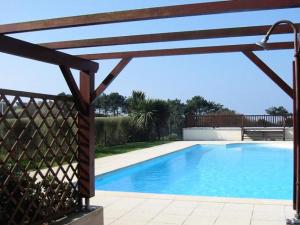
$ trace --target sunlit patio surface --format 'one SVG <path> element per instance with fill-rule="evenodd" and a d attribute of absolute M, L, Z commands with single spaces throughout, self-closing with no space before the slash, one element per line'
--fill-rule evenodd
<path fill-rule="evenodd" d="M 95 197 L 91 199 L 91 204 L 104 206 L 104 225 L 161 225 L 165 224 L 204 225 L 281 225 L 286 224 L 286 219 L 293 218 L 292 201 L 286 200 L 272 200 L 210 197 L 156 194 L 151 194 L 122 192 L 96 191 Z M 212 142 L 189 142 L 181 141 L 123 154 L 96 159 L 95 164 L 95 171 L 97 175 L 121 168 L 184 148 L 195 144 L 202 143 L 208 144 Z M 291 146 L 292 142 L 262 142 L 265 143 L 276 143 L 276 145 L 287 145 Z M 225 144 L 235 142 L 213 142 L 214 144 L 221 143 Z"/>

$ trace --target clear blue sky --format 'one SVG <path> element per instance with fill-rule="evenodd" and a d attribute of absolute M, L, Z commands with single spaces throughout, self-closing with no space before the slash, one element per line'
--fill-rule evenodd
<path fill-rule="evenodd" d="M 267 107 L 275 105 L 282 105 L 291 110 L 292 102 L 289 97 L 248 60 L 240 53 L 163 57 L 134 59 L 106 91 L 106 93 L 117 92 L 127 96 L 134 90 L 144 91 L 148 97 L 168 99 L 178 98 L 184 101 L 195 95 L 200 95 L 206 98 L 220 103 L 239 112 L 251 114 L 263 113 Z M 279 10 L 202 16 L 115 24 L 94 26 L 17 34 L 12 36 L 35 43 L 54 41 L 149 33 L 218 28 L 240 26 L 272 24 L 278 20 L 287 19 L 300 23 L 300 9 L 289 9 L 287 10 Z M 45 0 L 41 1 L 31 0 L 11 0 L 1 2 L 0 24 L 51 18 L 112 11 L 201 2 L 194 0 L 158 0 L 154 1 L 128 0 L 101 1 L 71 0 Z M 0 74 L 1 88 L 16 89 L 28 91 L 55 94 L 69 91 L 58 68 L 55 66 L 3 54 L 0 55 L 1 76 Z M 146 44 L 78 49 L 65 51 L 74 54 L 146 49 L 216 45 L 246 43 L 254 43 L 262 38 L 261 36 L 246 38 L 237 38 L 193 41 Z M 293 52 L 289 50 L 282 51 L 267 51 L 256 53 L 267 63 L 288 83 L 292 82 L 291 67 Z M 97 84 L 105 77 L 118 61 L 114 60 L 99 61 L 100 69 L 96 76 Z M 278 35 L 272 37 L 270 41 L 287 41 L 292 40 L 292 35 Z M 76 72 L 76 80 L 79 74 Z"/>

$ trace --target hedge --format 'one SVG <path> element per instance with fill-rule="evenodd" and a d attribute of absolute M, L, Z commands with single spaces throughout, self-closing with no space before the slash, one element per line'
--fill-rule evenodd
<path fill-rule="evenodd" d="M 63 156 L 62 150 L 67 152 L 68 148 L 68 143 L 73 139 L 67 123 L 61 123 L 64 121 L 60 118 L 55 122 L 50 133 L 45 123 L 43 123 L 41 118 L 36 117 L 34 122 L 29 123 L 29 118 L 23 118 L 17 121 L 14 119 L 8 119 L 0 124 L 0 137 L 3 138 L 5 137 L 5 141 L 0 148 L 0 159 L 4 160 L 8 149 L 13 148 L 14 157 L 18 158 L 22 152 L 23 149 L 27 148 L 27 154 L 22 157 L 24 160 L 24 167 L 30 159 L 32 164 L 30 167 L 34 167 L 39 166 L 35 162 L 39 162 L 44 157 L 51 162 L 53 155 L 48 151 L 48 146 L 52 146 L 52 149 L 58 154 L 57 158 L 62 158 Z M 127 116 L 121 117 L 97 117 L 95 120 L 95 137 L 97 146 L 111 146 L 124 144 L 130 142 L 145 141 L 149 139 L 149 135 L 143 130 L 133 125 L 131 118 Z M 51 133 L 56 135 L 60 126 L 60 132 L 54 142 Z M 48 118 L 47 122 L 50 126 L 53 122 L 53 118 Z M 40 152 L 39 154 L 33 154 L 35 149 L 39 148 Z M 21 136 L 21 138 L 18 142 L 18 145 L 15 145 L 16 141 L 16 137 Z M 73 122 L 71 118 L 68 121 L 70 126 Z M 76 148 L 76 143 L 73 141 L 73 147 Z M 41 142 L 43 136 L 45 136 L 45 140 Z M 40 127 L 39 131 L 38 133 L 36 127 Z M 62 137 L 67 134 L 66 138 Z"/>
<path fill-rule="evenodd" d="M 144 131 L 138 128 L 133 125 L 129 116 L 125 116 L 121 117 L 98 117 L 95 119 L 96 137 L 96 146 L 109 146 L 125 144 L 125 143 L 137 141 L 143 141 L 147 139 L 146 135 Z"/>
<path fill-rule="evenodd" d="M 59 118 L 54 122 L 54 118 L 49 118 L 44 121 L 37 116 L 33 121 L 29 122 L 29 118 L 22 118 L 18 120 L 14 119 L 8 119 L 0 124 L 0 137 L 4 140 L 0 148 L 0 160 L 6 160 L 6 156 L 9 150 L 12 149 L 10 152 L 11 156 L 6 162 L 7 164 L 14 163 L 20 156 L 21 158 L 20 162 L 23 168 L 27 167 L 31 169 L 36 169 L 40 166 L 45 167 L 46 164 L 41 165 L 43 157 L 44 159 L 49 162 L 53 160 L 54 154 L 56 155 L 56 161 L 61 161 L 61 162 L 72 159 L 72 152 L 68 151 L 71 141 L 73 149 L 76 149 L 76 142 L 72 142 L 73 136 L 69 127 L 73 122 L 72 118 L 68 119 L 68 123 L 63 122 L 63 118 Z M 52 128 L 50 132 L 46 124 Z M 52 151 L 48 151 L 50 146 L 51 146 Z M 23 154 L 24 149 L 26 149 L 26 154 Z M 52 137 L 57 135 L 57 139 Z M 38 149 L 40 150 L 36 153 L 34 152 Z M 60 129 L 59 133 L 56 132 Z M 20 140 L 16 140 L 20 137 Z M 39 129 L 35 128 L 39 127 Z"/>

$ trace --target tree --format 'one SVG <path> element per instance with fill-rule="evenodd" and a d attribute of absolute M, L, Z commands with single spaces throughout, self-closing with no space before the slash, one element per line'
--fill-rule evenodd
<path fill-rule="evenodd" d="M 111 93 L 108 95 L 104 94 L 104 93 L 100 95 L 97 99 L 95 103 L 96 110 L 97 110 L 100 115 L 102 111 L 104 115 L 112 114 L 115 116 L 119 115 L 120 113 L 125 112 L 125 97 L 116 92 L 112 93 Z"/>
<path fill-rule="evenodd" d="M 162 130 L 167 127 L 167 123 L 170 116 L 170 110 L 169 105 L 166 101 L 157 99 L 156 100 L 152 100 L 152 110 L 154 113 L 153 117 L 153 121 L 155 129 L 156 134 L 159 140 L 161 139 Z"/>
<path fill-rule="evenodd" d="M 145 102 L 146 98 L 145 93 L 141 91 L 133 91 L 131 96 L 128 99 L 127 97 L 126 104 L 128 113 L 135 112 L 133 111 L 138 111 L 142 104 Z"/>
<path fill-rule="evenodd" d="M 73 95 L 69 94 L 64 93 L 66 92 L 62 92 L 57 95 L 58 96 L 66 96 L 71 97 Z"/>
<path fill-rule="evenodd" d="M 69 111 L 70 106 L 71 108 L 72 102 L 70 101 L 56 101 L 56 103 L 53 108 L 53 112 L 58 113 L 56 112 L 61 111 L 58 109 L 62 109 L 61 112 L 62 114 L 67 115 Z M 62 92 L 57 95 L 57 96 L 64 97 L 72 97 L 72 94 L 67 94 L 64 92 Z M 47 107 L 43 106 L 41 112 L 42 110 L 45 116 L 49 110 L 48 111 Z M 48 101 L 48 105 L 50 106 L 55 103 L 51 101 Z M 39 102 L 38 105 L 42 104 L 42 102 Z M 32 107 L 33 108 L 35 108 L 34 104 Z"/>
<path fill-rule="evenodd" d="M 112 92 L 114 93 L 111 93 L 107 96 L 108 100 L 109 108 L 110 110 L 113 114 L 115 116 L 119 115 L 120 111 L 122 112 L 123 111 L 122 108 L 124 108 L 125 98 L 125 97 L 116 92 Z"/>
<path fill-rule="evenodd" d="M 152 100 L 144 100 L 144 101 L 139 103 L 139 108 L 136 110 L 132 111 L 130 115 L 134 124 L 135 125 L 140 128 L 142 128 L 147 134 L 149 139 L 149 135 L 153 125 L 154 117 L 154 112 L 152 104 Z"/>
<path fill-rule="evenodd" d="M 146 99 L 144 92 L 138 91 L 133 91 L 131 96 L 127 99 L 127 103 L 128 109 L 129 114 L 132 118 L 133 123 L 138 127 L 143 129 L 146 133 L 149 139 L 153 132 L 157 138 L 161 140 L 161 135 L 164 128 L 167 128 L 168 120 L 170 115 L 170 111 L 168 102 L 163 100 L 155 99 L 156 100 L 150 99 Z"/>
<path fill-rule="evenodd" d="M 108 115 L 107 114 L 109 110 L 109 101 L 108 96 L 104 93 L 100 95 L 97 99 L 95 103 L 96 110 L 98 110 L 98 113 L 101 114 L 101 110 L 102 111 L 104 115 Z"/>
<path fill-rule="evenodd" d="M 224 108 L 223 105 L 216 103 L 212 101 L 208 101 L 202 97 L 200 96 L 194 96 L 192 99 L 188 100 L 187 99 L 186 113 L 188 113 L 196 115 L 201 115 L 209 113 L 215 113 L 220 111 Z"/>
<path fill-rule="evenodd" d="M 220 115 L 235 115 L 237 114 L 236 111 L 230 109 L 225 107 L 221 107 L 223 108 L 217 110 L 217 111 L 210 112 L 209 114 Z"/>
<path fill-rule="evenodd" d="M 167 101 L 169 106 L 170 114 L 168 121 L 169 130 L 169 134 L 174 133 L 178 134 L 176 135 L 181 135 L 182 129 L 184 122 L 184 114 L 186 106 L 184 103 L 180 103 L 182 102 L 178 99 L 174 99 L 176 100 L 169 100 Z"/>
<path fill-rule="evenodd" d="M 277 107 L 273 106 L 265 110 L 267 114 L 272 115 L 285 115 L 289 114 L 288 110 L 282 106 Z"/>

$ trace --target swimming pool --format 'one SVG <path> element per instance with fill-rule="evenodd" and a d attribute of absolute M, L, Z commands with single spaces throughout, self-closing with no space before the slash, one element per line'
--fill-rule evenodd
<path fill-rule="evenodd" d="M 228 197 L 251 198 L 278 199 L 292 199 L 292 162 L 293 154 L 291 148 L 277 147 L 273 145 L 261 144 L 228 144 L 226 145 L 196 145 L 153 159 L 128 167 L 96 177 L 95 185 L 98 190 L 134 192 L 188 195 Z"/>

